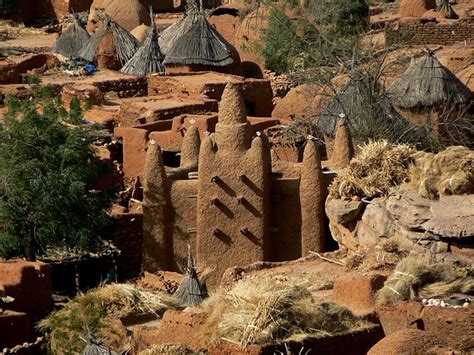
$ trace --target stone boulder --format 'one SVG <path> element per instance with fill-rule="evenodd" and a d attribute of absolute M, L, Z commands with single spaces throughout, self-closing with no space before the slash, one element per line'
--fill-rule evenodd
<path fill-rule="evenodd" d="M 445 196 L 441 195 L 440 200 L 433 202 L 430 208 L 431 218 L 423 224 L 423 229 L 437 235 L 452 238 L 457 238 L 470 237 L 474 236 L 474 199 L 472 195 L 466 196 Z"/>
<path fill-rule="evenodd" d="M 337 241 L 342 249 L 348 249 L 354 251 L 361 249 L 372 249 L 391 238 L 400 238 L 410 245 L 438 261 L 446 260 L 452 261 L 456 260 L 463 261 L 471 254 L 465 252 L 471 250 L 474 237 L 474 195 L 454 196 L 442 195 L 439 200 L 432 200 L 418 196 L 415 190 L 405 189 L 397 189 L 386 198 L 377 198 L 367 203 L 359 201 L 348 201 L 329 197 L 326 202 L 325 209 L 333 239 Z"/>

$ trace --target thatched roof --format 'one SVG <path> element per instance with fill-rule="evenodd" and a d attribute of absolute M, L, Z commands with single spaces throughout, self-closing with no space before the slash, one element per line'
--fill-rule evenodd
<path fill-rule="evenodd" d="M 197 272 L 195 267 L 193 258 L 191 254 L 190 246 L 188 246 L 188 264 L 186 269 L 186 273 L 183 279 L 178 288 L 173 295 L 180 301 L 182 305 L 187 306 L 194 306 L 199 304 L 208 297 L 207 289 L 205 285 L 200 282 Z"/>
<path fill-rule="evenodd" d="M 234 63 L 232 52 L 232 47 L 212 26 L 207 20 L 202 8 L 200 7 L 191 11 L 183 20 L 178 29 L 182 32 L 181 36 L 175 29 L 174 34 L 174 41 L 165 55 L 164 65 L 194 65 L 226 66 Z"/>
<path fill-rule="evenodd" d="M 69 57 L 77 56 L 82 48 L 86 45 L 90 38 L 88 32 L 82 27 L 76 14 L 73 14 L 72 17 L 73 22 L 61 35 L 57 40 L 52 49 L 52 52 L 60 54 Z"/>
<path fill-rule="evenodd" d="M 109 32 L 107 26 L 103 25 L 99 28 L 98 28 L 90 38 L 84 47 L 79 51 L 78 56 L 86 60 L 91 62 L 95 61 L 98 53 L 98 49 L 100 44 L 102 40 Z"/>
<path fill-rule="evenodd" d="M 400 115 L 396 112 L 395 108 L 391 105 L 388 99 L 384 100 L 383 88 L 375 82 L 369 77 L 361 75 L 353 75 L 351 79 L 346 85 L 329 103 L 319 116 L 316 122 L 317 126 L 326 134 L 333 136 L 335 135 L 338 123 L 341 117 L 347 119 L 353 136 L 357 136 L 361 133 L 367 131 L 368 126 L 376 122 L 386 122 L 393 120 L 400 119 Z"/>
<path fill-rule="evenodd" d="M 113 18 L 104 13 L 99 14 L 99 19 L 103 22 L 103 26 L 98 29 L 80 52 L 79 56 L 87 60 L 92 61 L 96 58 L 100 43 L 105 35 L 112 33 L 117 50 L 117 55 L 122 65 L 124 65 L 130 60 L 140 47 L 140 42 L 129 32 L 112 19 Z"/>
<path fill-rule="evenodd" d="M 163 59 L 163 56 L 160 50 L 156 26 L 152 17 L 152 25 L 145 40 L 139 49 L 135 54 L 125 65 L 120 71 L 124 73 L 139 76 L 145 76 L 154 73 L 164 73 L 164 67 L 162 63 Z M 153 17 L 152 12 L 151 15 Z"/>
<path fill-rule="evenodd" d="M 114 21 L 113 18 L 105 14 L 104 15 L 105 19 L 108 26 L 112 32 L 116 46 L 117 50 L 117 54 L 120 61 L 122 65 L 125 65 L 133 56 L 137 51 L 141 45 L 139 41 L 129 32 L 124 28 Z"/>
<path fill-rule="evenodd" d="M 446 19 L 456 19 L 460 17 L 457 15 L 449 1 L 450 0 L 441 0 L 439 4 L 436 9 L 436 12 L 438 12 L 442 14 Z"/>
<path fill-rule="evenodd" d="M 94 343 L 90 342 L 84 349 L 82 353 L 82 355 L 119 355 L 119 353 L 100 343 Z"/>
<path fill-rule="evenodd" d="M 432 51 L 427 50 L 421 58 L 413 61 L 405 72 L 389 89 L 392 99 L 394 105 L 402 108 L 409 109 L 419 107 L 429 107 L 442 104 L 452 104 L 467 103 L 471 100 L 472 94 L 470 90 L 448 69 L 442 65 Z"/>
<path fill-rule="evenodd" d="M 159 35 L 159 42 L 160 48 L 162 53 L 166 56 L 168 52 L 171 48 L 177 39 L 181 37 L 185 33 L 186 33 L 195 21 L 197 16 L 199 16 L 199 9 L 196 5 L 192 5 L 187 8 L 184 14 L 177 22 L 163 30 Z"/>

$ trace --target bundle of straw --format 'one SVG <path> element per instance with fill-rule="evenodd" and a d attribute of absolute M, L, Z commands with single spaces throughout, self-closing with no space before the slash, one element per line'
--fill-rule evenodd
<path fill-rule="evenodd" d="M 330 187 L 329 192 L 332 197 L 339 198 L 349 199 L 354 196 L 372 198 L 387 195 L 392 187 L 396 186 L 404 182 L 408 177 L 409 165 L 412 161 L 412 155 L 416 151 L 409 146 L 402 144 L 392 144 L 385 140 L 366 143 L 358 155 L 352 159 L 349 165 L 345 168 L 339 171 L 338 175 L 334 180 Z"/>
<path fill-rule="evenodd" d="M 203 331 L 203 335 L 210 343 L 217 343 L 225 341 L 245 346 L 252 344 L 263 344 L 290 340 L 301 341 L 309 337 L 320 337 L 345 333 L 366 328 L 368 323 L 353 315 L 348 309 L 333 303 L 316 304 L 310 292 L 306 288 L 296 285 L 292 286 L 275 284 L 270 280 L 266 281 L 260 280 L 241 280 L 232 289 L 227 291 L 223 290 L 211 296 L 203 305 L 208 316 Z"/>
<path fill-rule="evenodd" d="M 394 272 L 386 281 L 383 288 L 378 291 L 376 295 L 376 302 L 379 304 L 395 304 L 404 301 L 424 297 L 433 297 L 442 295 L 451 292 L 471 292 L 474 288 L 474 279 L 471 274 L 464 277 L 459 277 L 458 269 L 455 265 L 446 263 L 438 263 L 430 264 L 417 256 L 409 256 L 401 261 L 396 267 Z"/>

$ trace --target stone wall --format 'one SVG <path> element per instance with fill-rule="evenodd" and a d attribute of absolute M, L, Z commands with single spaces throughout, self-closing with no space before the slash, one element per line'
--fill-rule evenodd
<path fill-rule="evenodd" d="M 388 45 L 401 42 L 406 44 L 417 45 L 431 44 L 448 45 L 468 40 L 474 39 L 474 18 L 467 18 L 456 21 L 452 21 L 446 24 L 437 23 L 435 20 L 419 19 L 413 19 L 400 21 L 386 28 L 386 41 Z"/>
<path fill-rule="evenodd" d="M 119 98 L 125 98 L 139 96 L 147 96 L 148 86 L 146 78 L 128 78 L 126 79 L 110 80 L 93 82 L 94 87 L 95 86 L 104 93 L 113 92 L 117 93 Z"/>

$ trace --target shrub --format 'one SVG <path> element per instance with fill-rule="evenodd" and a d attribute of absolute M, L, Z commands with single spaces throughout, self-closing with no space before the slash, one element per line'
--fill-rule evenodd
<path fill-rule="evenodd" d="M 66 112 L 59 102 L 52 100 L 53 93 L 40 88 L 32 100 L 23 101 L 10 97 L 7 103 L 8 110 L 0 127 L 0 221 L 2 228 L 0 232 L 0 255 L 7 258 L 21 256 L 33 261 L 37 254 L 46 254 L 49 248 L 66 248 L 70 250 L 93 250 L 100 245 L 100 234 L 109 221 L 105 210 L 110 206 L 112 194 L 96 191 L 94 187 L 104 172 L 103 167 L 98 161 L 84 129 L 80 128 L 69 129 L 63 122 Z"/>

